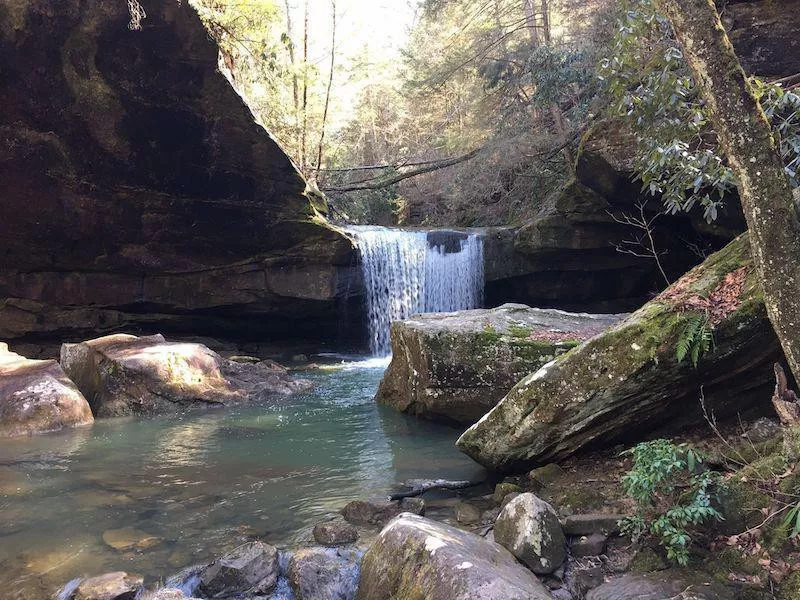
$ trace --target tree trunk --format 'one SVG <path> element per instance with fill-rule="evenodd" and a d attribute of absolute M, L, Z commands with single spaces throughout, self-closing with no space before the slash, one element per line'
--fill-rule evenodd
<path fill-rule="evenodd" d="M 320 170 L 322 167 L 324 148 L 324 143 L 330 99 L 334 75 L 336 47 L 336 4 L 335 0 L 331 0 L 332 16 L 332 30 L 330 60 L 330 73 L 325 98 L 318 149 L 316 169 L 314 179 L 318 181 Z"/>
<path fill-rule="evenodd" d="M 657 7 L 670 21 L 703 97 L 711 111 L 711 118 L 721 146 L 738 181 L 738 189 L 750 233 L 753 255 L 764 289 L 765 302 L 769 316 L 795 377 L 800 378 L 800 249 L 800 229 L 792 200 L 792 191 L 769 124 L 749 84 L 721 22 L 713 0 L 656 0 Z"/>
<path fill-rule="evenodd" d="M 301 172 L 306 175 L 307 155 L 308 119 L 308 86 L 309 82 L 308 71 L 309 12 L 309 0 L 305 0 L 304 5 L 304 22 L 303 45 L 303 75 L 302 98 L 302 119 L 301 138 L 300 161 Z"/>
<path fill-rule="evenodd" d="M 287 45 L 292 71 L 293 108 L 295 124 L 295 135 L 299 135 L 300 129 L 299 86 L 297 68 L 297 64 L 294 46 L 294 38 L 291 14 L 292 9 L 289 0 L 285 0 L 286 20 L 288 43 Z M 294 156 L 297 157 L 300 149 L 300 140 L 295 138 L 294 143 L 298 144 L 294 150 Z"/>

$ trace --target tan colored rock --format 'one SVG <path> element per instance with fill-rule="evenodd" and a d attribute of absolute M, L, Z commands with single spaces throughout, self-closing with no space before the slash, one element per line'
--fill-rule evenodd
<path fill-rule="evenodd" d="M 133 527 L 125 527 L 123 528 L 106 530 L 103 534 L 103 541 L 109 546 L 119 551 L 134 550 L 143 551 L 162 543 L 162 539 Z"/>
<path fill-rule="evenodd" d="M 285 372 L 273 369 L 268 365 L 239 363 L 226 360 L 205 346 L 195 343 L 167 342 L 162 335 L 139 337 L 122 333 L 78 343 L 61 345 L 61 365 L 88 399 L 96 416 L 107 417 L 137 414 L 155 414 L 172 412 L 196 405 L 208 406 L 238 403 L 273 394 L 288 394 L 308 388 L 305 382 L 293 379 Z"/>
<path fill-rule="evenodd" d="M 6 343 L 0 343 L 0 437 L 32 434 L 91 424 L 93 417 L 88 403 L 72 381 L 71 382 L 55 360 L 31 360 L 10 351 Z"/>
<path fill-rule="evenodd" d="M 87 579 L 81 582 L 74 592 L 73 600 L 133 600 L 143 584 L 143 577 L 120 571 L 105 574 Z"/>

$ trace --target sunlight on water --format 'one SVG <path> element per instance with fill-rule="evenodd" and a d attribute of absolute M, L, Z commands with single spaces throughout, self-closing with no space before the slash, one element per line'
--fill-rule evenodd
<path fill-rule="evenodd" d="M 148 419 L 98 420 L 93 427 L 34 437 L 0 441 L 0 582 L 4 600 L 48 599 L 71 579 L 117 570 L 140 572 L 152 580 L 170 575 L 187 566 L 210 559 L 247 540 L 257 538 L 283 547 L 309 540 L 312 524 L 356 498 L 387 493 L 405 479 L 435 477 L 466 479 L 480 477 L 480 468 L 453 447 L 458 431 L 413 419 L 376 405 L 372 399 L 388 359 L 352 359 L 327 356 L 338 363 L 335 370 L 315 370 L 302 374 L 318 384 L 312 392 L 267 404 Z M 114 549 L 103 538 L 111 530 L 107 540 L 128 546 Z"/>

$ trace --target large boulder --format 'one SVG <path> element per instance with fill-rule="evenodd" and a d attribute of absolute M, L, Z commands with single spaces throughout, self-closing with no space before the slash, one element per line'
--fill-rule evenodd
<path fill-rule="evenodd" d="M 338 331 L 337 305 L 357 271 L 351 241 L 316 215 L 326 210 L 324 200 L 306 191 L 306 182 L 274 139 L 260 125 L 220 71 L 217 48 L 189 2 L 141 0 L 147 14 L 140 31 L 130 31 L 128 2 L 96 0 L 5 0 L 0 3 L 0 53 L 4 58 L 0 89 L 0 179 L 4 184 L 0 215 L 0 338 L 81 338 L 131 327 L 237 336 L 295 336 L 334 337 Z"/>
<path fill-rule="evenodd" d="M 566 539 L 561 527 L 557 513 L 551 505 L 530 493 L 523 493 L 513 498 L 502 510 L 495 523 L 494 538 L 496 542 L 509 550 L 513 555 L 537 574 L 549 574 L 556 570 L 566 559 Z"/>
<path fill-rule="evenodd" d="M 496 309 L 480 309 L 441 314 L 422 314 L 393 324 L 391 330 L 392 360 L 379 386 L 375 400 L 398 410 L 433 420 L 459 425 L 472 424 L 489 410 L 524 376 L 620 320 L 623 316 L 607 315 L 572 314 L 554 310 L 544 310 L 516 304 L 506 304 Z"/>
<path fill-rule="evenodd" d="M 286 394 L 306 388 L 306 382 L 292 379 L 284 372 L 262 364 L 251 364 L 228 361 L 201 344 L 169 342 L 161 335 L 139 337 L 123 334 L 116 334 L 83 342 L 63 345 L 61 351 L 61 366 L 88 400 L 95 415 L 101 417 L 166 413 L 197 405 L 225 405 L 256 399 L 273 394 Z"/>
<path fill-rule="evenodd" d="M 607 446 L 623 441 L 634 441 L 657 429 L 666 433 L 704 420 L 700 397 L 704 396 L 706 409 L 721 418 L 768 405 L 774 381 L 772 363 L 782 358 L 781 349 L 767 317 L 757 275 L 752 263 L 747 235 L 742 235 L 720 252 L 713 255 L 650 302 L 612 328 L 586 342 L 522 379 L 492 411 L 465 432 L 457 442 L 459 448 L 487 467 L 503 471 L 516 471 L 564 458 L 587 446 Z M 676 349 L 681 338 L 684 342 L 691 327 L 698 334 L 714 335 L 710 350 L 699 358 L 696 369 L 688 357 L 682 362 L 676 361 Z"/>
<path fill-rule="evenodd" d="M 551 595 L 532 573 L 517 562 L 509 552 L 497 544 L 474 534 L 414 515 L 402 514 L 388 524 L 369 548 L 363 558 L 357 600 L 384 600 L 388 598 L 423 598 L 427 600 L 550 600 Z"/>
<path fill-rule="evenodd" d="M 57 362 L 53 360 L 31 360 L 10 351 L 6 343 L 0 343 L 0 437 L 21 435 L 44 432 L 90 424 L 94 421 L 88 402 L 75 385 L 66 375 Z"/>
<path fill-rule="evenodd" d="M 279 573 L 278 550 L 272 546 L 256 541 L 242 545 L 210 564 L 199 573 L 200 579 L 199 589 L 203 596 L 209 598 L 236 598 L 246 595 L 267 595 L 275 589 Z"/>

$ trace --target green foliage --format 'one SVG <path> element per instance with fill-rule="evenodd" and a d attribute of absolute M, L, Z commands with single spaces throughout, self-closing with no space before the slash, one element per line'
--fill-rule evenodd
<path fill-rule="evenodd" d="M 530 327 L 525 326 L 521 325 L 512 325 L 508 327 L 508 332 L 510 336 L 517 338 L 528 338 L 531 334 L 532 331 Z"/>
<path fill-rule="evenodd" d="M 713 336 L 711 324 L 707 314 L 703 313 L 687 313 L 682 316 L 683 327 L 679 334 L 676 347 L 676 358 L 679 363 L 689 357 L 694 367 L 697 367 L 699 359 L 710 350 L 713 344 Z"/>
<path fill-rule="evenodd" d="M 722 519 L 721 515 L 712 505 L 715 487 L 719 484 L 717 475 L 703 466 L 704 458 L 699 451 L 685 444 L 677 445 L 668 440 L 660 439 L 639 444 L 622 454 L 633 457 L 633 468 L 620 479 L 626 494 L 636 502 L 636 513 L 620 521 L 621 532 L 636 541 L 649 534 L 656 538 L 665 549 L 669 559 L 681 565 L 688 563 L 691 540 L 689 529 L 712 519 Z"/>
<path fill-rule="evenodd" d="M 787 514 L 783 521 L 783 526 L 788 529 L 791 528 L 788 538 L 794 538 L 800 535 L 800 501 L 792 506 L 787 513 Z"/>
<path fill-rule="evenodd" d="M 634 132 L 638 143 L 636 170 L 644 190 L 663 199 L 668 212 L 690 211 L 697 205 L 701 206 L 707 221 L 716 219 L 724 197 L 736 184 L 732 171 L 722 158 L 710 120 L 710 109 L 703 102 L 667 20 L 656 12 L 651 0 L 625 0 L 623 12 L 606 58 L 600 63 L 600 77 L 604 90 L 611 98 L 613 112 L 625 121 Z M 792 185 L 798 185 L 797 171 L 800 164 L 800 97 L 778 86 L 751 79 L 751 84 L 774 128 Z"/>

